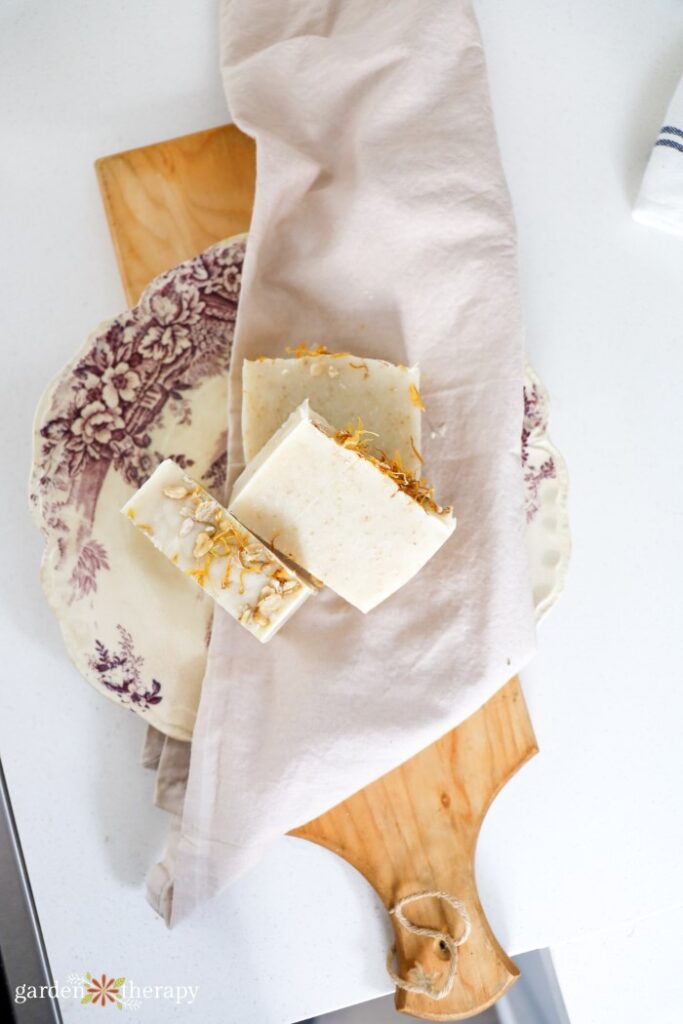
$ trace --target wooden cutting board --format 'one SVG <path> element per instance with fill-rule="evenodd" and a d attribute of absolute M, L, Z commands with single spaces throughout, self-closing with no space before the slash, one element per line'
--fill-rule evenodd
<path fill-rule="evenodd" d="M 471 1017 L 497 1001 L 520 974 L 496 941 L 479 902 L 473 868 L 477 837 L 485 814 L 496 793 L 538 749 L 519 683 L 514 678 L 469 719 L 418 755 L 315 820 L 291 833 L 329 848 L 352 864 L 372 885 L 388 909 L 406 895 L 427 890 L 447 891 L 465 904 L 472 922 L 471 937 L 459 950 L 457 979 L 448 997 L 439 1001 L 425 995 L 396 991 L 396 1008 L 425 1020 L 457 1020 Z M 103 158 L 95 164 L 126 295 L 132 306 L 153 277 L 222 239 L 249 230 L 255 183 L 254 143 L 233 126 L 224 126 Z M 437 989 L 446 977 L 448 956 L 436 940 L 405 933 L 392 915 L 399 975 L 404 979 L 416 964 L 433 977 Z M 413 904 L 405 912 L 412 922 L 460 937 L 462 923 L 445 902 L 431 898 Z"/>

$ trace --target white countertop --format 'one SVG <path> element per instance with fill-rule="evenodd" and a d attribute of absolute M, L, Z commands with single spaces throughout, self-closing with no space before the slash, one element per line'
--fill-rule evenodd
<path fill-rule="evenodd" d="M 531 358 L 553 396 L 552 435 L 569 463 L 574 553 L 567 593 L 541 630 L 540 653 L 522 681 L 542 751 L 499 796 L 483 828 L 477 862 L 481 897 L 499 941 L 513 954 L 549 944 L 573 1024 L 680 1022 L 680 969 L 681 753 L 680 616 L 683 400 L 683 241 L 633 224 L 628 209 L 683 63 L 683 10 L 677 0 L 576 0 L 572 3 L 479 1 L 500 140 L 519 226 L 522 289 Z M 3 655 L 0 746 L 54 974 L 60 982 L 85 971 L 125 976 L 142 985 L 200 985 L 193 1008 L 149 1000 L 137 1012 L 141 1021 L 181 1020 L 215 1024 L 282 1024 L 390 991 L 383 964 L 389 933 L 384 911 L 361 878 L 334 856 L 303 841 L 285 837 L 264 862 L 190 921 L 170 933 L 143 900 L 142 877 L 163 846 L 164 814 L 151 806 L 153 776 L 138 766 L 144 724 L 90 690 L 70 665 L 36 579 L 42 543 L 26 511 L 32 411 L 46 383 L 98 322 L 123 308 L 124 301 L 92 165 L 97 156 L 221 123 L 227 119 L 217 66 L 214 0 L 129 0 L 48 4 L 33 0 L 5 0 L 0 11 L 0 197 L 5 363 L 2 377 L 4 566 L 0 628 Z M 65 1001 L 65 1020 L 76 1021 L 89 1009 Z"/>

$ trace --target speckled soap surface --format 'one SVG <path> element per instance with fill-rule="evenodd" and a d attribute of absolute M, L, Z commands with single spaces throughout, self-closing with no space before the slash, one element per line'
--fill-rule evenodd
<path fill-rule="evenodd" d="M 372 439 L 373 450 L 393 458 L 397 453 L 405 467 L 416 473 L 419 469 L 419 452 L 421 445 L 421 422 L 420 375 L 418 366 L 408 367 L 377 359 L 365 359 L 346 352 L 332 353 L 300 347 L 293 358 L 274 358 L 244 359 L 242 374 L 242 436 L 246 462 L 254 457 L 294 410 L 305 400 L 335 428 L 342 429 L 360 417 L 366 427 L 376 435 Z"/>
<path fill-rule="evenodd" d="M 456 522 L 448 509 L 428 510 L 398 487 L 374 462 L 335 440 L 335 429 L 304 401 L 236 480 L 229 506 L 238 519 L 258 535 L 269 540 L 277 550 L 363 612 L 367 612 L 408 582 L 452 534 Z"/>

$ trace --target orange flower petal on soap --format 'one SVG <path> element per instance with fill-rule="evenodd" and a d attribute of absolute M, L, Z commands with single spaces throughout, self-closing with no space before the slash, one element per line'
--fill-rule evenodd
<path fill-rule="evenodd" d="M 418 389 L 414 384 L 410 384 L 409 391 L 410 400 L 414 406 L 423 411 L 425 411 L 425 407 L 422 398 Z"/>
<path fill-rule="evenodd" d="M 421 505 L 427 511 L 440 515 L 450 513 L 450 507 L 442 507 L 435 500 L 433 491 L 424 478 L 419 478 L 404 468 L 398 452 L 393 460 L 387 459 L 386 456 L 376 457 L 369 450 L 365 435 L 376 436 L 364 429 L 362 420 L 359 416 L 357 428 L 351 424 L 344 430 L 337 431 L 331 436 L 336 443 L 370 462 L 381 472 L 392 480 L 397 488 Z"/>
<path fill-rule="evenodd" d="M 322 356 L 328 356 L 332 358 L 341 358 L 349 355 L 349 353 L 344 351 L 334 352 L 330 351 L 326 346 L 320 345 L 313 347 L 309 347 L 303 342 L 294 348 L 289 346 L 285 348 L 286 353 L 295 357 L 300 358 Z"/>

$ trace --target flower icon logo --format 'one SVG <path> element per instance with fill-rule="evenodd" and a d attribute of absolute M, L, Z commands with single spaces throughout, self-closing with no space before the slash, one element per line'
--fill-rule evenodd
<path fill-rule="evenodd" d="M 125 981 L 125 977 L 115 978 L 107 978 L 106 974 L 102 974 L 100 979 L 94 978 L 88 971 L 85 975 L 85 979 L 88 984 L 85 994 L 80 1002 L 98 1004 L 104 1007 L 110 1003 L 115 1004 L 119 1009 L 123 1008 L 121 997 L 121 989 Z"/>

